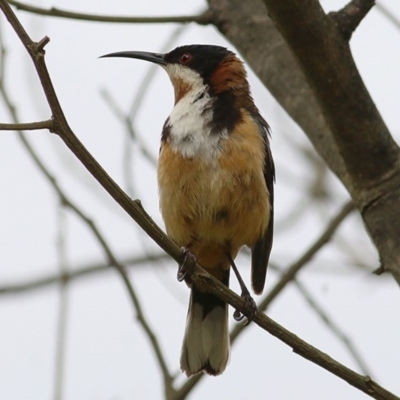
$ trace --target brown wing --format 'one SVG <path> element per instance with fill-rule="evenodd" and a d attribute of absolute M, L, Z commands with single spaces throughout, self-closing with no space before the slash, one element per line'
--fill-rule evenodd
<path fill-rule="evenodd" d="M 264 140 L 265 152 L 264 175 L 267 188 L 269 192 L 270 200 L 270 218 L 268 226 L 261 239 L 255 244 L 251 250 L 252 271 L 251 272 L 251 281 L 253 289 L 256 294 L 261 294 L 263 290 L 265 282 L 268 263 L 273 241 L 274 204 L 274 192 L 275 170 L 274 164 L 269 144 L 269 140 L 270 130 L 269 125 L 258 112 L 251 115 L 254 119 L 259 127 L 259 130 Z"/>

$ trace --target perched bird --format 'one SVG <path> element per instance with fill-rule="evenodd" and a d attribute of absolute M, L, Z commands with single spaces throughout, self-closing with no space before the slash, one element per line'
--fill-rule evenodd
<path fill-rule="evenodd" d="M 269 146 L 269 126 L 260 114 L 253 101 L 243 64 L 235 54 L 223 47 L 207 45 L 188 45 L 177 48 L 166 54 L 130 51 L 108 54 L 102 57 L 125 57 L 145 60 L 158 64 L 167 72 L 174 88 L 175 98 L 174 108 L 165 122 L 162 132 L 158 171 L 160 206 L 167 232 L 171 239 L 195 256 L 198 263 L 216 278 L 228 286 L 230 266 L 235 271 L 251 314 L 256 306 L 241 278 L 233 260 L 242 246 L 249 246 L 252 253 L 251 281 L 254 292 L 259 295 L 263 291 L 273 236 L 273 199 L 274 165 Z M 219 375 L 225 370 L 229 357 L 228 317 L 226 303 L 213 295 L 200 292 L 186 275 L 182 265 L 177 276 L 184 279 L 192 287 L 185 335 L 181 355 L 181 369 L 189 376 L 203 371 L 212 375 Z M 244 317 L 236 310 L 234 317 L 239 320 Z"/>

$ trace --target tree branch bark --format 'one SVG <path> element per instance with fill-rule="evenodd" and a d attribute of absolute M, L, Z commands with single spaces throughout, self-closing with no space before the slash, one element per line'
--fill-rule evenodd
<path fill-rule="evenodd" d="M 39 15 L 77 20 L 116 23 L 171 23 L 187 23 L 194 22 L 201 25 L 207 25 L 212 23 L 209 13 L 206 12 L 199 15 L 187 16 L 150 17 L 124 16 L 114 16 L 90 14 L 64 10 L 54 7 L 48 9 L 27 4 L 13 0 L 8 0 L 8 3 L 14 6 L 18 9 Z"/>
<path fill-rule="evenodd" d="M 326 15 L 317 0 L 308 0 L 295 4 L 287 0 L 280 1 L 264 0 L 270 16 L 295 56 L 307 79 L 320 106 L 351 177 L 354 182 L 359 200 L 368 204 L 372 200 L 368 192 L 370 187 L 375 185 L 384 176 L 391 175 L 394 168 L 398 167 L 399 151 L 364 85 L 353 60 L 349 46 L 337 30 L 331 18 Z"/>
<path fill-rule="evenodd" d="M 364 18 L 375 4 L 375 0 L 352 0 L 339 11 L 330 13 L 329 15 L 335 22 L 338 28 L 341 32 L 345 40 L 349 41 L 353 33 Z"/>

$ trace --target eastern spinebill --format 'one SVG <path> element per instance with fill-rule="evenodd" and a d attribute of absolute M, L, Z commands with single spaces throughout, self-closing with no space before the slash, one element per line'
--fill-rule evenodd
<path fill-rule="evenodd" d="M 256 307 L 233 262 L 240 248 L 246 245 L 251 249 L 251 282 L 255 294 L 262 294 L 273 237 L 273 201 L 274 165 L 269 144 L 269 127 L 254 103 L 243 63 L 234 53 L 223 47 L 208 45 L 188 45 L 177 48 L 166 54 L 132 51 L 112 53 L 102 57 L 125 57 L 145 60 L 159 65 L 167 72 L 174 88 L 175 104 L 163 127 L 158 167 L 158 178 L 160 205 L 168 236 L 176 243 L 194 255 L 200 265 L 216 278 L 228 286 L 230 266 L 237 275 L 250 315 L 255 312 Z M 189 376 L 203 371 L 212 375 L 219 375 L 225 370 L 229 357 L 229 342 L 227 304 L 214 295 L 201 292 L 185 273 L 183 264 L 178 271 L 178 278 L 185 279 L 191 289 L 190 303 L 180 361 L 181 369 Z M 236 310 L 234 316 L 238 321 L 244 316 Z"/>

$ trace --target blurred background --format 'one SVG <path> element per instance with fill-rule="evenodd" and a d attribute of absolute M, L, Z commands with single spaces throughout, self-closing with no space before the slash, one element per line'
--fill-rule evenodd
<path fill-rule="evenodd" d="M 108 265 L 104 252 L 87 221 L 91 219 L 118 261 L 126 266 L 144 316 L 158 342 L 177 391 L 188 379 L 179 372 L 179 353 L 185 325 L 189 290 L 176 280 L 177 264 L 162 252 L 97 183 L 57 136 L 43 130 L 24 133 L 0 131 L 0 395 L 1 399 L 112 400 L 165 398 L 163 372 L 119 274 Z M 390 276 L 370 274 L 379 266 L 377 253 L 365 231 L 360 217 L 346 206 L 350 196 L 313 149 L 307 138 L 248 68 L 249 78 L 256 103 L 273 130 L 271 144 L 276 166 L 276 233 L 264 296 L 322 235 L 332 220 L 342 212 L 342 219 L 330 242 L 320 248 L 298 274 L 268 306 L 267 314 L 292 332 L 359 373 L 367 374 L 393 393 L 400 393 L 399 288 Z M 125 50 L 166 52 L 181 44 L 217 44 L 236 50 L 211 26 L 168 24 L 117 24 L 48 17 L 17 10 L 16 14 L 34 41 L 48 35 L 52 41 L 46 46 L 46 62 L 62 106 L 72 129 L 100 164 L 133 199 L 140 199 L 145 209 L 162 228 L 163 224 L 158 207 L 156 167 L 161 128 L 173 105 L 173 89 L 164 71 L 139 60 L 97 58 L 106 53 Z M 187 396 L 191 399 L 363 399 L 367 396 L 314 364 L 293 353 L 291 349 L 252 323 L 240 334 L 233 347 L 230 364 L 223 376 L 202 378 Z M 357 29 L 351 41 L 354 58 L 366 85 L 396 141 L 400 138 L 399 106 L 400 102 L 400 24 L 400 3 L 388 0 L 378 2 Z M 30 58 L 2 13 L 0 17 L 1 71 L 0 122 L 28 122 L 48 119 L 51 115 Z M 207 8 L 206 1 L 158 0 L 136 1 L 30 0 L 29 4 L 48 9 L 52 7 L 90 14 L 156 17 L 199 14 Z M 244 252 L 237 259 L 244 278 L 249 283 L 250 271 L 248 254 Z M 325 0 L 320 2 L 326 11 L 339 10 L 347 1 Z M 53 182 L 69 201 L 61 201 Z M 232 278 L 232 288 L 238 293 L 238 286 Z M 70 209 L 72 203 L 82 216 Z M 231 318 L 232 329 L 238 324 Z"/>

